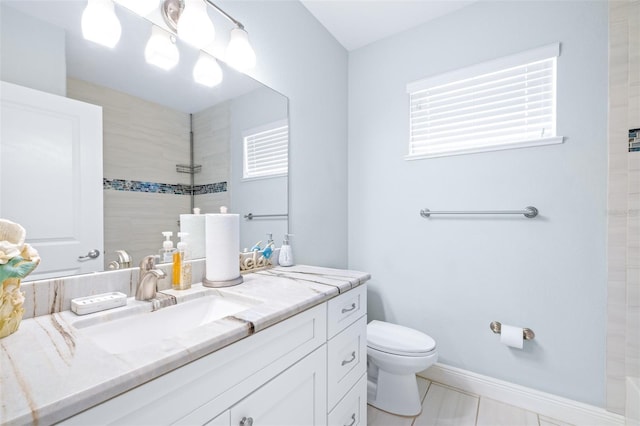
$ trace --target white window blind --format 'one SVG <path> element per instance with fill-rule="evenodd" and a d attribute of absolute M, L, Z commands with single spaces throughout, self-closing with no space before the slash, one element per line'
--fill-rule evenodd
<path fill-rule="evenodd" d="M 264 126 L 260 128 L 250 130 L 244 133 L 243 138 L 244 155 L 243 178 L 247 179 L 282 176 L 286 176 L 288 172 L 288 123 L 284 120 Z"/>
<path fill-rule="evenodd" d="M 556 143 L 561 143 L 564 138 L 556 136 L 556 61 L 559 54 L 559 43 L 551 45 L 433 77 L 406 85 L 410 104 L 410 144 L 407 159 L 425 158 Z"/>

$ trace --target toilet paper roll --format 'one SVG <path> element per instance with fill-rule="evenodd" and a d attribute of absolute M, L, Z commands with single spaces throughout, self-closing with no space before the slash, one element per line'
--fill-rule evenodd
<path fill-rule="evenodd" d="M 524 337 L 523 336 L 523 328 L 516 327 L 508 325 L 502 324 L 500 332 L 501 334 L 500 341 L 504 344 L 511 347 L 522 349 Z"/>
<path fill-rule="evenodd" d="M 184 240 L 188 245 L 192 259 L 205 258 L 205 215 L 195 214 L 180 214 L 180 231 L 188 233 Z"/>
<path fill-rule="evenodd" d="M 205 214 L 205 250 L 206 258 L 205 262 L 206 270 L 206 280 L 213 282 L 222 282 L 235 280 L 240 277 L 239 256 L 239 215 L 235 214 Z"/>

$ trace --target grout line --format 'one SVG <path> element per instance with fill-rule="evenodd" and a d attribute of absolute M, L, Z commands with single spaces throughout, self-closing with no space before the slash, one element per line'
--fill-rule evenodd
<path fill-rule="evenodd" d="M 421 400 L 421 404 L 424 404 L 424 402 L 429 391 L 433 382 L 431 381 L 430 380 L 425 393 Z"/>
<path fill-rule="evenodd" d="M 464 394 L 468 396 L 474 397 L 479 399 L 482 395 L 472 393 L 452 386 L 440 382 L 434 381 L 430 381 L 430 386 L 435 383 L 436 385 Z"/>

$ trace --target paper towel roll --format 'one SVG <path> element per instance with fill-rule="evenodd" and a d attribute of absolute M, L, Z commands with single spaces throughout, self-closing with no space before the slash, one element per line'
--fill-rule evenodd
<path fill-rule="evenodd" d="M 235 280 L 240 277 L 239 256 L 239 215 L 235 214 L 205 214 L 205 246 L 206 258 L 205 262 L 206 268 L 206 280 L 213 282 L 222 282 Z"/>
<path fill-rule="evenodd" d="M 184 239 L 187 244 L 191 254 L 192 259 L 205 258 L 205 215 L 195 214 L 180 214 L 180 231 L 188 233 L 188 234 Z"/>
<path fill-rule="evenodd" d="M 512 326 L 503 324 L 502 323 L 500 332 L 501 334 L 500 341 L 504 344 L 511 347 L 522 349 L 523 345 L 524 336 L 522 328 Z"/>

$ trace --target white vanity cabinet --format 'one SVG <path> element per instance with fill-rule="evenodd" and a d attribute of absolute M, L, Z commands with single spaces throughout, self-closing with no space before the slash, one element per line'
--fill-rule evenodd
<path fill-rule="evenodd" d="M 287 425 L 296 426 L 333 424 L 351 426 L 366 425 L 366 285 L 361 286 L 181 367 L 63 421 L 62 424 L 166 424 L 224 426 L 244 426 Z"/>

